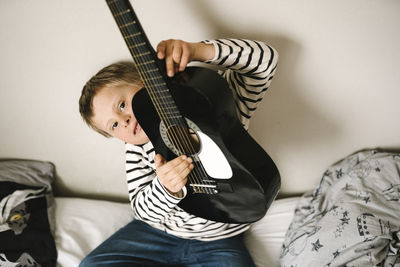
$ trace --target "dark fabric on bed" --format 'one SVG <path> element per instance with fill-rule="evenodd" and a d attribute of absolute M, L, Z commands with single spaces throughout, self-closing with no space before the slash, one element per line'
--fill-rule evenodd
<path fill-rule="evenodd" d="M 400 154 L 369 150 L 356 153 L 331 166 L 323 175 L 319 185 L 313 190 L 303 195 L 296 208 L 293 220 L 287 232 L 282 251 L 280 262 L 283 267 L 295 266 L 299 267 L 306 266 L 386 266 L 400 266 Z"/>
<path fill-rule="evenodd" d="M 0 160 L 0 252 L 0 266 L 13 266 L 19 264 L 15 266 L 56 266 L 57 253 L 53 236 L 54 224 L 54 200 L 51 185 L 54 179 L 54 167 L 52 163 L 48 162 L 25 160 Z"/>

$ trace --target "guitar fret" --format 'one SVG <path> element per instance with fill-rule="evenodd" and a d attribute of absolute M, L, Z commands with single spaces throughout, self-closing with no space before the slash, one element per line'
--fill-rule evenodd
<path fill-rule="evenodd" d="M 158 86 L 166 86 L 166 83 L 164 82 L 162 83 L 156 83 L 152 84 L 153 87 Z M 153 90 L 154 90 L 154 89 L 153 88 Z"/>
<path fill-rule="evenodd" d="M 159 71 L 159 69 L 158 68 L 154 68 L 154 69 L 145 70 L 144 72 L 148 73 L 153 72 Z"/>
<path fill-rule="evenodd" d="M 126 36 L 124 36 L 124 39 L 127 39 L 138 36 L 142 34 L 141 32 L 139 32 Z"/>
<path fill-rule="evenodd" d="M 146 44 L 146 42 L 144 42 L 134 45 L 128 46 L 129 49 L 136 48 L 142 46 Z"/>
<path fill-rule="evenodd" d="M 178 111 L 174 110 L 167 110 L 163 112 L 165 113 L 164 114 L 168 115 L 169 118 L 179 118 L 183 117 L 181 115 Z"/>
<path fill-rule="evenodd" d="M 114 15 L 114 17 L 120 16 L 128 13 L 132 10 L 128 9 L 124 11 L 122 11 Z"/>
<path fill-rule="evenodd" d="M 172 116 L 168 115 L 168 118 L 173 119 L 181 118 L 181 116 Z"/>
<path fill-rule="evenodd" d="M 171 98 L 171 95 L 165 95 L 161 96 L 158 96 L 159 99 L 164 99 Z M 165 101 L 167 102 L 163 102 L 166 103 L 171 103 L 175 101 Z"/>
<path fill-rule="evenodd" d="M 149 50 L 148 52 L 140 53 L 136 55 L 135 55 L 132 57 L 137 58 L 151 54 Z"/>
<path fill-rule="evenodd" d="M 149 61 L 143 62 L 135 65 L 137 66 L 137 67 L 145 65 L 150 64 L 155 62 L 155 60 L 151 60 Z"/>
<path fill-rule="evenodd" d="M 132 21 L 132 22 L 119 26 L 120 29 L 127 27 L 131 25 L 136 24 L 136 21 Z"/>
<path fill-rule="evenodd" d="M 181 116 L 181 115 L 178 110 L 175 109 L 170 107 L 170 109 L 165 111 L 166 114 L 170 114 L 172 116 L 179 116 L 177 117 Z M 161 103 L 164 104 L 165 104 L 165 102 Z"/>
<path fill-rule="evenodd" d="M 156 77 L 145 78 L 146 81 L 149 81 L 158 79 L 162 79 L 162 76 L 154 76 Z"/>

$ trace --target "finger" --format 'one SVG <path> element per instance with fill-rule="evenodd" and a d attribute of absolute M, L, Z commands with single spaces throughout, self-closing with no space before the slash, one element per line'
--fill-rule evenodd
<path fill-rule="evenodd" d="M 162 60 L 163 58 L 164 60 L 165 55 L 166 45 L 166 41 L 161 41 L 157 46 L 157 57 Z"/>
<path fill-rule="evenodd" d="M 189 173 L 192 168 L 193 170 L 193 164 L 188 160 L 182 160 L 182 162 L 174 168 L 174 172 L 178 175 L 182 177 L 184 177 Z"/>
<path fill-rule="evenodd" d="M 168 168 L 172 169 L 176 168 L 188 160 L 188 157 L 186 155 L 182 155 L 178 157 L 177 157 L 174 159 L 166 163 L 165 166 L 168 166 Z"/>
<path fill-rule="evenodd" d="M 179 71 L 183 71 L 186 67 L 190 60 L 190 51 L 189 47 L 185 46 L 184 46 L 182 50 L 181 56 L 181 60 L 179 66 Z"/>
<path fill-rule="evenodd" d="M 167 74 L 169 77 L 173 77 L 174 73 L 174 67 L 173 50 L 173 45 L 168 45 L 166 48 L 165 62 Z"/>
<path fill-rule="evenodd" d="M 170 181 L 169 179 L 170 183 L 171 184 L 175 186 L 179 185 L 182 186 L 186 184 L 188 178 L 187 178 L 192 169 L 193 168 L 189 168 L 191 167 L 183 169 L 180 173 L 176 173 L 177 170 L 176 170 L 172 173 L 171 174 Z"/>
<path fill-rule="evenodd" d="M 191 164 L 189 165 L 188 166 L 188 167 L 182 170 L 182 172 L 178 175 L 180 176 L 182 180 L 187 180 L 187 177 L 192 170 L 193 169 L 193 165 Z M 186 182 L 185 183 L 186 185 Z"/>
<path fill-rule="evenodd" d="M 156 167 L 156 168 L 160 168 L 161 166 L 165 165 L 165 159 L 160 155 L 162 154 L 157 154 L 154 159 Z"/>
<path fill-rule="evenodd" d="M 181 156 L 167 162 L 166 163 L 165 158 L 162 163 L 164 163 L 157 166 L 158 162 L 159 159 L 157 158 L 155 158 L 156 167 L 158 173 L 162 175 L 169 175 L 173 174 L 173 170 L 183 161 L 187 160 L 187 157 L 185 156 Z M 158 161 L 157 163 L 156 160 Z"/>
<path fill-rule="evenodd" d="M 182 176 L 174 177 L 176 178 L 172 180 L 170 184 L 170 188 L 169 189 L 173 192 L 177 192 L 181 190 L 187 183 L 188 179 L 187 177 L 190 171 L 191 170 L 188 170 L 184 172 L 183 171 Z"/>
<path fill-rule="evenodd" d="M 182 47 L 180 43 L 178 41 L 175 46 L 174 44 L 173 52 L 172 50 L 173 54 L 172 55 L 175 66 L 179 66 L 181 61 L 182 53 Z"/>

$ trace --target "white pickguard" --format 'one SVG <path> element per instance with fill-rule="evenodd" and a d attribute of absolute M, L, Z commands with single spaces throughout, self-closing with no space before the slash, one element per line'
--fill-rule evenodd
<path fill-rule="evenodd" d="M 202 132 L 198 126 L 193 122 L 189 119 L 185 118 L 190 129 L 196 132 L 196 135 L 199 140 L 200 146 L 200 151 L 196 154 L 203 166 L 208 176 L 217 179 L 229 179 L 233 176 L 233 172 L 231 167 L 225 156 L 221 150 L 218 146 L 212 139 Z M 167 129 L 162 120 L 159 127 L 161 137 L 166 145 L 171 151 L 177 155 L 181 155 L 179 149 L 175 148 L 171 141 L 169 139 L 167 133 Z"/>
<path fill-rule="evenodd" d="M 198 156 L 204 168 L 209 176 L 216 179 L 229 179 L 233 176 L 233 172 L 229 163 L 221 150 L 210 137 L 200 131 L 195 132 L 200 140 L 201 149 Z"/>

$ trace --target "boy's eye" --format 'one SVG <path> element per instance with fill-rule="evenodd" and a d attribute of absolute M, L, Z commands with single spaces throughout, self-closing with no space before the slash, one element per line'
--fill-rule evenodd
<path fill-rule="evenodd" d="M 120 105 L 120 110 L 122 111 L 125 107 L 125 102 L 122 102 Z"/>
<path fill-rule="evenodd" d="M 115 122 L 112 126 L 113 131 L 118 125 L 118 122 Z"/>

